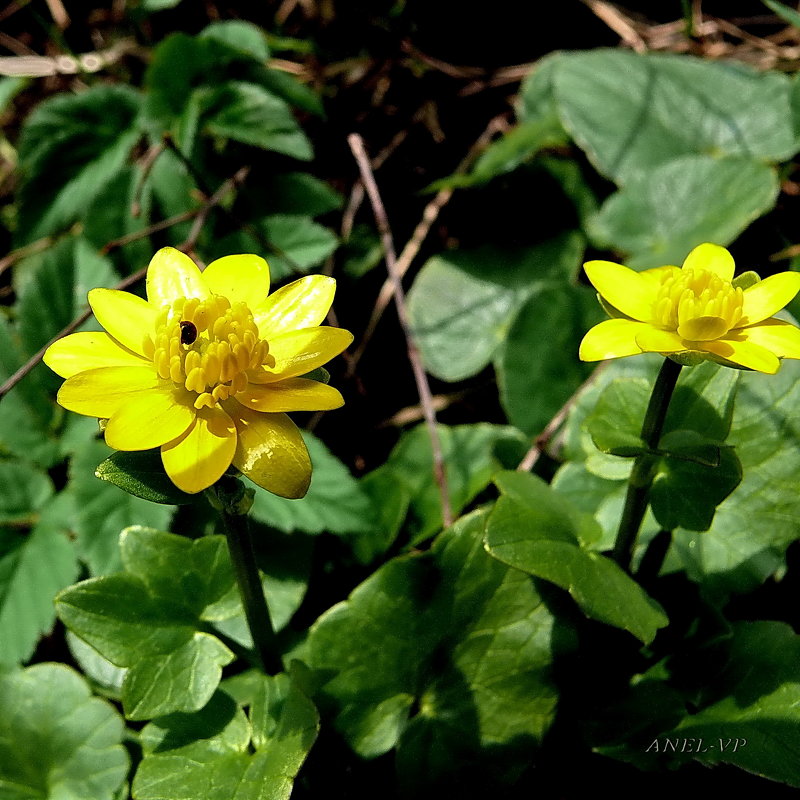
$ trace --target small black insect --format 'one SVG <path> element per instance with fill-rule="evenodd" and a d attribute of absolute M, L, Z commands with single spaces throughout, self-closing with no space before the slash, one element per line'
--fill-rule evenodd
<path fill-rule="evenodd" d="M 185 321 L 181 321 L 180 324 L 181 332 L 180 339 L 182 344 L 189 345 L 193 344 L 197 340 L 198 332 L 196 327 L 193 322 Z"/>

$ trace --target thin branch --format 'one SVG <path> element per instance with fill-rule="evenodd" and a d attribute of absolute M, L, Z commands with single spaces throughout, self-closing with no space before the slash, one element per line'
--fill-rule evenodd
<path fill-rule="evenodd" d="M 211 209 L 222 201 L 228 193 L 241 184 L 251 169 L 245 166 L 224 182 L 214 194 L 199 208 L 170 219 L 107 244 L 101 252 L 107 252 L 114 247 L 148 236 L 155 230 L 160 230 L 193 217 L 205 220 Z M 92 315 L 91 308 L 86 308 L 77 318 L 70 323 L 36 353 L 0 386 L 0 399 L 4 396 L 34 369 L 42 359 L 48 347 L 61 338 L 75 331 Z M 114 288 L 120 290 L 125 290 L 146 276 L 146 267 L 119 281 Z M 189 238 L 178 248 L 184 251 L 191 249 L 195 243 L 190 232 Z"/>
<path fill-rule="evenodd" d="M 397 262 L 392 235 L 389 223 L 362 138 L 357 134 L 351 134 L 348 138 L 348 143 L 358 166 L 365 189 L 369 198 L 381 237 L 387 269 L 391 278 L 399 323 L 406 339 L 409 360 L 413 371 L 431 442 L 434 476 L 440 491 L 444 527 L 451 526 L 453 519 L 449 497 L 445 465 L 436 420 L 432 396 L 409 319 L 400 275 L 397 269 Z"/>
<path fill-rule="evenodd" d="M 592 12 L 612 30 L 619 35 L 623 42 L 636 52 L 643 53 L 648 50 L 644 40 L 635 29 L 628 18 L 615 6 L 604 0 L 581 0 Z"/>
<path fill-rule="evenodd" d="M 418 254 L 434 223 L 451 198 L 454 190 L 450 188 L 444 188 L 426 205 L 421 219 L 408 242 L 397 259 L 397 272 L 401 280 Z M 351 376 L 371 339 L 380 320 L 394 292 L 394 282 L 390 274 L 382 286 L 363 336 L 349 363 L 347 375 Z M 490 142 L 492 138 L 502 127 L 505 121 L 505 114 L 493 118 L 454 171 L 456 175 L 464 174 L 477 156 Z"/>
<path fill-rule="evenodd" d="M 598 365 L 587 378 L 575 391 L 552 418 L 538 436 L 534 440 L 531 446 L 517 467 L 518 471 L 531 471 L 550 442 L 562 426 L 574 405 L 586 389 L 594 383 L 611 362 L 605 361 Z"/>
<path fill-rule="evenodd" d="M 37 254 L 44 251 L 54 243 L 54 237 L 47 236 L 10 252 L 0 260 L 0 274 L 18 261 L 29 256 Z"/>

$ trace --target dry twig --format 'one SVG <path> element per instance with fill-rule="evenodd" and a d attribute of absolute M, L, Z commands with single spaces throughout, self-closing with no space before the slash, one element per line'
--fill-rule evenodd
<path fill-rule="evenodd" d="M 407 343 L 409 361 L 413 371 L 431 442 L 434 476 L 440 491 L 443 522 L 446 527 L 452 524 L 453 519 L 449 497 L 446 472 L 433 403 L 433 399 L 409 319 L 400 275 L 397 269 L 397 262 L 392 235 L 389 223 L 362 139 L 358 134 L 351 134 L 348 138 L 348 143 L 358 166 L 365 189 L 369 198 L 381 237 L 387 269 L 392 283 L 398 318 Z"/>

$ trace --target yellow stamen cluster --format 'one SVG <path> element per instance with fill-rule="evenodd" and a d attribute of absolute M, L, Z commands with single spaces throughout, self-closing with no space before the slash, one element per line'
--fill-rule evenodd
<path fill-rule="evenodd" d="M 259 369 L 262 365 L 275 366 L 266 341 L 261 339 L 252 315 L 245 303 L 237 302 L 232 305 L 227 298 L 213 294 L 209 299 L 179 298 L 171 305 L 163 308 L 158 318 L 154 338 L 146 340 L 146 356 L 151 357 L 160 378 L 171 381 L 198 395 L 193 405 L 198 409 L 216 406 L 218 402 L 244 390 L 248 384 L 247 370 Z M 191 323 L 194 327 L 190 343 L 183 337 L 181 323 Z"/>
<path fill-rule="evenodd" d="M 677 331 L 682 338 L 697 341 L 710 341 L 718 338 L 736 326 L 742 317 L 743 291 L 711 272 L 704 270 L 684 269 L 667 274 L 662 280 L 653 309 L 654 323 L 666 330 Z"/>

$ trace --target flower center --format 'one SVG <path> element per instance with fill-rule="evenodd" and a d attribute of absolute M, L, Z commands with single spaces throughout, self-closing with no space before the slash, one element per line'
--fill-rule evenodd
<path fill-rule="evenodd" d="M 676 331 L 681 338 L 692 341 L 710 341 L 718 338 L 734 327 L 742 317 L 743 291 L 713 273 L 703 270 L 683 269 L 663 277 L 653 308 L 654 323 L 666 330 Z"/>
<path fill-rule="evenodd" d="M 265 363 L 274 367 L 274 358 L 268 355 L 268 341 L 259 338 L 259 332 L 252 314 L 245 303 L 237 302 L 232 305 L 227 298 L 216 294 L 204 300 L 197 298 L 179 298 L 173 304 L 162 309 L 157 319 L 155 334 L 146 344 L 146 355 L 152 358 L 156 370 L 162 379 L 171 380 L 197 395 L 194 404 L 195 408 L 214 407 L 221 401 L 244 390 L 248 384 L 248 370 L 260 369 Z"/>

